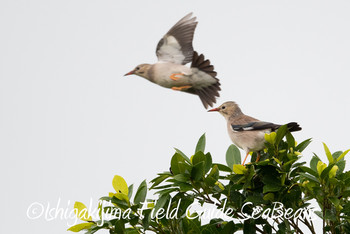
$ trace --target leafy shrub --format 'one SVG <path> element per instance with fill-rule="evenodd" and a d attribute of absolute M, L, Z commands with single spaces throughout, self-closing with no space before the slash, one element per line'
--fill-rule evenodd
<path fill-rule="evenodd" d="M 133 185 L 128 186 L 123 178 L 116 175 L 112 183 L 116 192 L 99 199 L 108 203 L 99 203 L 99 220 L 92 220 L 83 204 L 78 202 L 75 205 L 75 210 L 79 218 L 85 222 L 67 229 L 74 232 L 85 231 L 90 234 L 102 229 L 108 229 L 110 233 L 143 233 L 148 230 L 158 233 L 232 233 L 242 229 L 244 233 L 303 233 L 302 229 L 316 234 L 314 224 L 311 219 L 312 207 L 310 201 L 315 199 L 320 207 L 314 213 L 323 220 L 323 230 L 332 233 L 350 233 L 350 203 L 348 203 L 350 195 L 350 171 L 344 172 L 345 164 L 344 156 L 350 151 L 330 153 L 328 147 L 324 144 L 325 152 L 329 161 L 328 165 L 322 162 L 316 154 L 312 157 L 309 168 L 305 162 L 300 162 L 302 151 L 311 143 L 310 138 L 297 145 L 291 133 L 287 130 L 286 126 L 282 126 L 277 132 L 265 135 L 266 145 L 259 162 L 255 162 L 256 153 L 252 153 L 252 162 L 242 166 L 240 151 L 232 144 L 228 149 L 226 155 L 227 165 L 212 162 L 211 153 L 205 153 L 205 135 L 201 136 L 197 144 L 194 155 L 189 158 L 177 148 L 171 160 L 171 170 L 161 173 L 151 181 L 151 187 L 148 189 L 146 181 L 141 182 L 133 197 Z M 225 216 L 210 217 L 205 224 L 201 220 L 202 213 L 189 209 L 194 203 L 198 203 L 203 207 L 209 204 L 212 208 Z M 146 199 L 148 190 L 154 191 L 158 198 L 154 200 Z M 113 213 L 112 218 L 105 218 Z"/>

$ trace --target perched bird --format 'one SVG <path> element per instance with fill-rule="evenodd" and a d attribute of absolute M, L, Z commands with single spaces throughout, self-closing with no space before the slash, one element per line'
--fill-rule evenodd
<path fill-rule="evenodd" d="M 196 25 L 197 27 L 196 17 L 192 17 L 192 13 L 190 13 L 177 22 L 163 37 L 159 42 L 156 49 L 156 54 L 158 58 L 158 62 L 154 64 L 140 64 L 124 76 L 134 74 L 144 78 L 163 87 L 194 94 L 199 96 L 205 108 L 213 105 L 216 101 L 216 97 L 219 97 L 220 85 L 219 81 L 216 77 L 217 74 L 214 69 L 209 60 L 205 60 L 204 55 L 198 55 L 198 53 L 193 50 L 192 42 Z M 191 67 L 183 66 L 191 61 Z"/>
<path fill-rule="evenodd" d="M 220 107 L 209 110 L 208 112 L 217 111 L 224 116 L 227 122 L 227 129 L 230 137 L 233 143 L 238 147 L 242 149 L 247 153 L 242 165 L 244 164 L 250 152 L 257 152 L 258 156 L 256 161 L 259 161 L 260 157 L 259 151 L 264 149 L 265 145 L 265 133 L 269 133 L 278 129 L 281 125 L 276 124 L 268 122 L 264 122 L 244 114 L 242 112 L 238 105 L 235 102 L 230 101 L 223 103 Z M 301 130 L 301 127 L 295 122 L 291 122 L 287 124 L 287 126 L 290 132 L 297 131 Z"/>

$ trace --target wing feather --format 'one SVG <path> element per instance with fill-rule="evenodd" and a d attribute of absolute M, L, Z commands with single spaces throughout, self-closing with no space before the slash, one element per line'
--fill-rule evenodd
<path fill-rule="evenodd" d="M 179 64 L 185 64 L 192 61 L 193 51 L 192 41 L 193 41 L 194 32 L 198 22 L 196 22 L 196 17 L 192 17 L 192 13 L 189 13 L 175 24 L 163 37 L 159 42 L 156 49 L 156 54 L 159 61 L 164 62 L 169 62 Z"/>
<path fill-rule="evenodd" d="M 283 125 L 281 125 L 268 122 L 258 121 L 256 122 L 251 122 L 246 124 L 238 125 L 231 125 L 233 131 L 247 131 L 264 130 L 268 130 L 275 131 Z M 290 122 L 292 123 L 288 123 L 287 126 L 290 132 L 297 131 L 301 130 L 301 127 L 295 122 Z"/>

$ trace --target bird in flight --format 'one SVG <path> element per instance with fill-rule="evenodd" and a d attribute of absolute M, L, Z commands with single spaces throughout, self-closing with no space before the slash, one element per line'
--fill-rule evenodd
<path fill-rule="evenodd" d="M 211 65 L 209 60 L 205 59 L 203 54 L 199 54 L 195 51 L 193 49 L 192 43 L 195 29 L 197 25 L 196 17 L 192 17 L 192 13 L 190 13 L 181 19 L 167 32 L 159 42 L 156 49 L 156 54 L 158 58 L 158 62 L 151 64 L 141 64 L 137 66 L 131 71 L 125 74 L 125 76 L 134 74 L 144 78 L 163 87 L 192 94 L 198 95 L 204 106 L 206 108 L 216 103 L 216 98 L 219 97 L 219 91 L 221 90 L 219 80 L 216 76 L 213 65 Z M 191 67 L 184 66 L 191 61 Z"/>

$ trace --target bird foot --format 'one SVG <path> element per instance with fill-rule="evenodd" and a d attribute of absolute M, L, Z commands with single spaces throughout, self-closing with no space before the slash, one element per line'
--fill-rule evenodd
<path fill-rule="evenodd" d="M 242 164 L 243 165 L 244 165 L 247 158 L 249 154 L 249 153 L 248 151 Z"/>
<path fill-rule="evenodd" d="M 181 73 L 172 73 L 174 74 L 170 75 L 170 79 L 174 80 L 175 81 L 180 80 L 178 79 L 182 78 L 177 76 L 182 76 L 185 74 Z"/>
<path fill-rule="evenodd" d="M 193 86 L 181 86 L 179 87 L 173 87 L 171 88 L 172 90 L 181 91 L 191 88 Z"/>
<path fill-rule="evenodd" d="M 257 157 L 256 162 L 259 162 L 261 156 L 260 153 L 257 153 Z"/>

